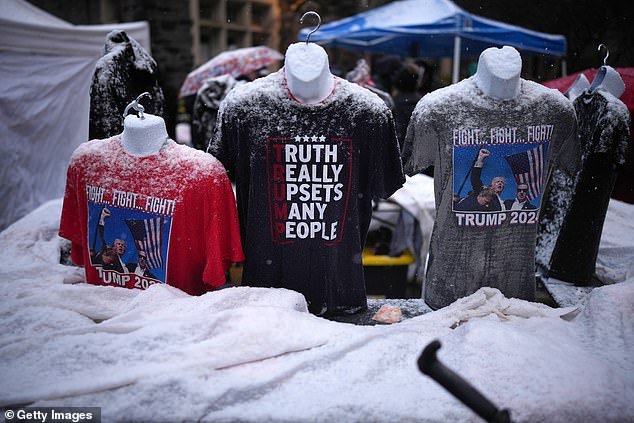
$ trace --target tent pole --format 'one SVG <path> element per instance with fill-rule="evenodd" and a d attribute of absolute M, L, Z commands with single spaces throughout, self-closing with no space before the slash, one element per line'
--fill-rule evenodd
<path fill-rule="evenodd" d="M 460 64 L 461 42 L 461 37 L 455 34 L 454 41 L 454 49 L 453 62 L 452 83 L 458 83 Z"/>
<path fill-rule="evenodd" d="M 561 76 L 563 77 L 567 76 L 567 64 L 566 59 L 562 59 L 561 62 Z"/>

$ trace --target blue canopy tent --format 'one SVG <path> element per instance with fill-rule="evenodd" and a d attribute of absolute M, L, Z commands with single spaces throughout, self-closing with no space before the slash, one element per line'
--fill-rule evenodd
<path fill-rule="evenodd" d="M 542 33 L 481 17 L 467 12 L 448 0 L 398 0 L 371 10 L 343 19 L 322 25 L 318 31 L 311 35 L 310 40 L 324 46 L 330 46 L 375 53 L 395 54 L 402 56 L 436 58 L 454 56 L 453 83 L 457 82 L 460 59 L 461 55 L 472 57 L 477 56 L 486 48 L 493 46 L 510 45 L 520 50 L 557 56 L 564 56 L 566 51 L 566 40 L 564 36 Z M 299 32 L 299 40 L 305 40 L 311 28 L 305 28 Z"/>

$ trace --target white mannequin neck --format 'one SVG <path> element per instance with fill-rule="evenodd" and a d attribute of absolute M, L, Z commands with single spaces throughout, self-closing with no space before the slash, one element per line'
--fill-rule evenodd
<path fill-rule="evenodd" d="M 161 117 L 145 113 L 143 120 L 135 115 L 127 115 L 124 120 L 124 129 L 121 138 L 121 143 L 124 150 L 129 154 L 136 156 L 146 156 L 156 154 L 164 144 L 168 137 L 164 120 Z"/>
<path fill-rule="evenodd" d="M 580 73 L 575 80 L 568 89 L 565 94 L 571 101 L 578 97 L 580 95 L 587 89 L 589 88 L 590 84 L 586 76 L 582 73 Z"/>
<path fill-rule="evenodd" d="M 514 47 L 505 46 L 501 48 L 489 48 L 483 51 L 479 58 L 476 74 L 474 76 L 475 83 L 487 96 L 498 99 L 507 100 L 515 97 L 519 94 L 520 88 L 520 76 L 522 64 L 521 56 Z"/>
<path fill-rule="evenodd" d="M 327 54 L 323 48 L 313 43 L 298 42 L 290 45 L 286 52 L 284 69 L 288 87 L 292 95 L 300 102 L 306 104 L 317 103 L 322 101 L 330 95 L 334 87 L 334 79 L 329 69 L 329 63 Z"/>
<path fill-rule="evenodd" d="M 625 90 L 625 84 L 618 72 L 610 66 L 604 65 L 598 71 L 590 86 L 589 90 L 592 92 L 599 89 L 603 90 L 608 92 L 617 98 L 621 97 Z"/>

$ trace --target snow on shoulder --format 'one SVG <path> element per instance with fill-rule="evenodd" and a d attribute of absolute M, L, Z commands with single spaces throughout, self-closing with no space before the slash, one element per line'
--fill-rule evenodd
<path fill-rule="evenodd" d="M 607 99 L 607 110 L 606 121 L 613 121 L 630 122 L 631 117 L 626 105 L 618 98 L 613 95 L 608 91 L 600 89 L 595 92 Z"/>
<path fill-rule="evenodd" d="M 533 81 L 520 79 L 520 88 L 518 96 L 508 99 L 498 99 L 486 96 L 478 86 L 475 80 L 475 75 L 452 85 L 438 89 L 427 94 L 418 102 L 413 113 L 417 116 L 425 116 L 432 112 L 444 118 L 452 120 L 456 110 L 470 111 L 475 114 L 484 111 L 488 114 L 499 110 L 509 111 L 518 110 L 540 104 L 574 113 L 572 103 L 556 89 L 551 89 Z"/>
<path fill-rule="evenodd" d="M 276 72 L 237 87 L 230 92 L 220 105 L 219 121 L 222 121 L 222 117 L 247 122 L 251 120 L 260 118 L 272 108 L 271 113 L 279 113 L 280 108 L 295 110 L 299 109 L 303 112 L 318 112 L 326 109 L 334 103 L 339 104 L 346 104 L 346 111 L 351 117 L 351 124 L 358 123 L 354 120 L 357 115 L 372 113 L 375 118 L 386 121 L 391 112 L 382 100 L 375 94 L 359 85 L 334 76 L 335 84 L 332 94 L 319 103 L 304 104 L 294 99 L 287 87 L 283 68 Z M 276 123 L 270 123 L 275 127 Z"/>
<path fill-rule="evenodd" d="M 592 290 L 586 302 L 565 310 L 505 297 L 497 290 L 485 287 L 445 308 L 392 325 L 363 327 L 329 321 L 307 313 L 304 298 L 294 291 L 269 288 L 230 288 L 194 297 L 165 285 L 153 285 L 146 291 L 83 284 L 63 284 L 64 276 L 81 269 L 59 264 L 59 215 L 61 200 L 47 203 L 0 233 L 0 243 L 10 247 L 0 251 L 3 265 L 0 269 L 0 376 L 11 383 L 0 384 L 0 405 L 23 404 L 60 407 L 100 404 L 104 421 L 286 421 L 301 422 L 332 421 L 360 422 L 373 421 L 477 421 L 477 416 L 431 379 L 420 373 L 415 365 L 423 347 L 436 338 L 443 343 L 437 358 L 472 384 L 499 407 L 508 408 L 515 422 L 556 421 L 629 422 L 634 414 L 634 307 L 634 279 Z"/>
<path fill-rule="evenodd" d="M 210 188 L 217 184 L 225 182 L 226 172 L 222 164 L 210 154 L 187 146 L 178 144 L 169 138 L 165 145 L 155 154 L 144 156 L 136 156 L 126 153 L 121 144 L 121 136 L 117 135 L 107 139 L 89 141 L 80 145 L 71 156 L 70 165 L 74 172 L 90 178 L 93 182 L 108 185 L 119 178 L 138 179 L 139 168 L 152 169 L 144 175 L 146 187 L 152 187 L 154 195 L 165 195 L 176 190 L 182 194 L 185 190 L 194 189 L 200 185 L 195 183 L 206 179 L 211 183 Z"/>

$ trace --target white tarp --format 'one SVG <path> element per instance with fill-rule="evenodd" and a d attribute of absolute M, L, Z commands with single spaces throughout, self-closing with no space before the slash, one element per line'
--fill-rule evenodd
<path fill-rule="evenodd" d="M 89 26 L 76 26 L 55 17 L 22 0 L 0 0 L 0 109 L 0 210 L 0 230 L 48 200 L 60 197 L 63 193 L 67 163 L 74 149 L 88 138 L 89 104 L 89 90 L 95 63 L 101 55 L 106 35 L 114 29 L 123 29 L 150 52 L 149 26 L 147 22 Z"/>
<path fill-rule="evenodd" d="M 390 325 L 360 326 L 330 321 L 308 314 L 303 296 L 287 289 L 237 287 L 194 297 L 160 283 L 145 291 L 71 282 L 84 280 L 84 269 L 60 264 L 59 214 L 62 204 L 61 198 L 45 204 L 0 233 L 0 258 L 0 382 L 0 405 L 27 404 L 34 407 L 101 406 L 101 422 L 169 422 L 173 421 L 230 422 L 483 422 L 470 409 L 417 369 L 416 362 L 424 346 L 436 338 L 444 344 L 437 357 L 499 407 L 510 409 L 513 422 L 632 422 L 634 410 L 634 278 L 593 290 L 565 310 L 505 297 L 495 289 L 485 287 L 447 307 Z M 634 205 L 611 201 L 604 227 L 623 248 L 634 249 L 631 221 Z"/>

